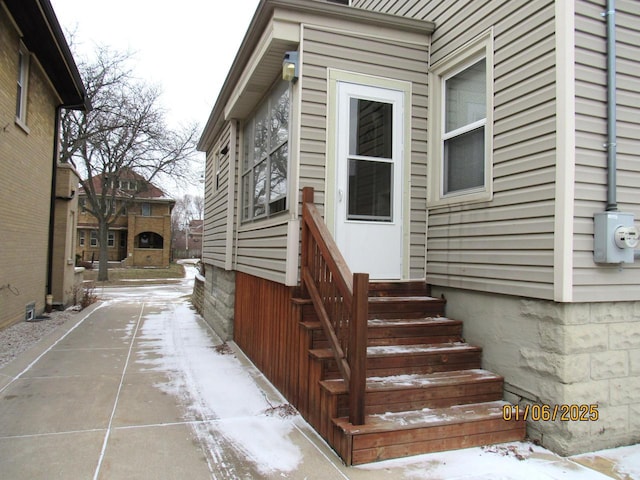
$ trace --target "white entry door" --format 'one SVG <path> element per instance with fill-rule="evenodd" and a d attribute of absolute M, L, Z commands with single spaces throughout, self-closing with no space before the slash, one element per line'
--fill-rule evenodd
<path fill-rule="evenodd" d="M 371 279 L 401 279 L 403 270 L 402 260 L 403 256 L 402 184 L 403 178 L 403 92 L 389 89 L 344 82 L 338 82 L 338 101 L 337 138 L 335 235 L 336 241 L 352 272 L 369 273 Z"/>

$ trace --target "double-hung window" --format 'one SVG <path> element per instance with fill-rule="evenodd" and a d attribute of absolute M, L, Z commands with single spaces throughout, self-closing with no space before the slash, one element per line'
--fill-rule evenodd
<path fill-rule="evenodd" d="M 492 75 L 491 34 L 487 33 L 464 48 L 451 54 L 435 65 L 430 72 L 431 113 L 430 124 L 430 185 L 429 200 L 432 205 L 460 203 L 491 200 L 492 194 Z"/>
<path fill-rule="evenodd" d="M 246 122 L 243 134 L 242 212 L 243 221 L 267 217 L 285 210 L 287 206 L 287 187 L 290 91 L 289 82 L 280 81 L 257 110 L 253 117 Z"/>
<path fill-rule="evenodd" d="M 18 70 L 17 83 L 16 106 L 16 122 L 21 126 L 26 127 L 27 115 L 27 94 L 29 74 L 29 66 L 30 60 L 29 53 L 23 45 L 20 45 L 18 53 Z"/>

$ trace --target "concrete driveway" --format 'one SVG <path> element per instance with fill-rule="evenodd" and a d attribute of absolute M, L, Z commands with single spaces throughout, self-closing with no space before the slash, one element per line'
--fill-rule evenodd
<path fill-rule="evenodd" d="M 528 443 L 423 456 L 348 469 L 232 343 L 224 346 L 189 305 L 193 273 L 192 269 L 186 280 L 164 285 L 105 288 L 98 291 L 101 301 L 80 313 L 0 371 L 0 479 L 252 479 L 256 478 L 335 479 L 421 478 L 564 478 L 597 479 L 610 478 L 571 459 L 563 459 Z M 614 464 L 607 467 L 614 478 L 626 478 Z M 580 463 L 598 465 L 597 455 Z"/>

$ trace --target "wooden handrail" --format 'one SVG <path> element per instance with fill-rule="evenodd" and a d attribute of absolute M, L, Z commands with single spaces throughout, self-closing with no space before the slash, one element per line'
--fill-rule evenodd
<path fill-rule="evenodd" d="M 360 273 L 352 274 L 314 203 L 314 190 L 310 187 L 304 187 L 302 197 L 302 233 L 301 276 L 303 292 L 311 298 L 318 317 L 328 339 L 341 374 L 349 389 L 349 421 L 355 425 L 362 425 L 364 421 L 364 404 L 365 400 L 368 300 L 368 274 Z"/>

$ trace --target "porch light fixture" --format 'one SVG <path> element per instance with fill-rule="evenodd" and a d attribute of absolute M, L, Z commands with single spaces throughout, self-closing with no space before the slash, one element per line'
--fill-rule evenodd
<path fill-rule="evenodd" d="M 287 81 L 294 82 L 298 79 L 299 75 L 299 67 L 298 63 L 299 55 L 297 51 L 289 51 L 284 54 L 282 72 L 282 76 L 283 80 Z"/>

